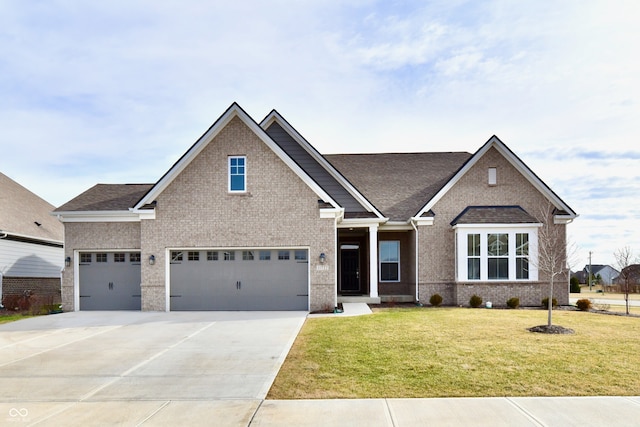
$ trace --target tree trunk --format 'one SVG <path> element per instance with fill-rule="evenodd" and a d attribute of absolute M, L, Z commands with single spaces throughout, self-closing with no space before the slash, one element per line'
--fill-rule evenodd
<path fill-rule="evenodd" d="M 554 277 L 552 273 L 550 281 L 550 292 L 548 300 L 548 326 L 551 327 L 552 325 L 552 318 L 553 298 L 553 285 L 554 287 L 553 280 Z"/>

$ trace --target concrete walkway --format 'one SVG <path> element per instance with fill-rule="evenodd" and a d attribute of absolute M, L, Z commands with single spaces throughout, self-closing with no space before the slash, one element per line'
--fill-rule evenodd
<path fill-rule="evenodd" d="M 596 298 L 588 297 L 593 303 L 600 304 L 604 304 L 620 306 L 625 306 L 626 304 L 625 299 L 607 299 L 605 294 L 605 296 Z M 640 307 L 640 300 L 629 299 L 629 307 Z M 569 300 L 570 304 L 575 304 L 580 298 L 571 297 Z"/>
<path fill-rule="evenodd" d="M 264 399 L 307 314 L 302 312 L 202 312 L 151 313 L 131 312 L 77 312 L 27 319 L 0 326 L 0 425 L 131 426 L 199 425 L 232 426 L 426 426 L 640 426 L 640 397 L 479 398 L 314 400 L 280 401 Z M 336 317 L 372 313 L 366 304 L 349 303 Z"/>

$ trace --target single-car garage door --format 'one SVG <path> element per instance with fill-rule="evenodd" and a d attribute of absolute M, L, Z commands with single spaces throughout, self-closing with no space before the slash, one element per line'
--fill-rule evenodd
<path fill-rule="evenodd" d="M 80 254 L 79 269 L 80 310 L 141 310 L 141 275 L 140 252 L 89 252 Z"/>
<path fill-rule="evenodd" d="M 170 278 L 170 310 L 308 310 L 308 251 L 299 249 L 274 249 L 268 250 L 248 249 L 246 250 L 191 250 L 171 251 Z"/>

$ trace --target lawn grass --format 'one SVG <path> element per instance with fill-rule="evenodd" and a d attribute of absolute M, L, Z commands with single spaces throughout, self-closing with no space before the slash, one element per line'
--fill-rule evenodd
<path fill-rule="evenodd" d="M 376 398 L 449 397 L 476 396 L 549 396 L 613 395 L 640 395 L 640 390 L 640 319 L 583 312 L 554 311 L 554 323 L 575 330 L 574 335 L 553 335 L 530 333 L 527 328 L 546 323 L 546 310 L 514 310 L 442 308 L 390 308 L 377 310 L 373 315 L 347 318 L 316 318 L 307 320 L 268 394 L 268 399 Z"/>
<path fill-rule="evenodd" d="M 32 316 L 33 315 L 20 313 L 16 313 L 14 314 L 6 314 L 0 315 L 0 324 L 7 323 L 24 319 Z"/>

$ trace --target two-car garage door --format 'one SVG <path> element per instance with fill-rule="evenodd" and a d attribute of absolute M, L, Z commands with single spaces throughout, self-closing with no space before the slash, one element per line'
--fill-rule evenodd
<path fill-rule="evenodd" d="M 302 249 L 194 250 L 170 250 L 170 310 L 308 310 L 308 250 Z M 140 252 L 94 252 L 80 253 L 79 274 L 80 310 L 141 310 L 141 273 Z M 163 268 L 157 264 L 154 268 Z"/>
<path fill-rule="evenodd" d="M 170 278 L 170 310 L 308 310 L 308 251 L 299 249 L 248 249 L 246 250 L 195 250 L 171 251 Z"/>

